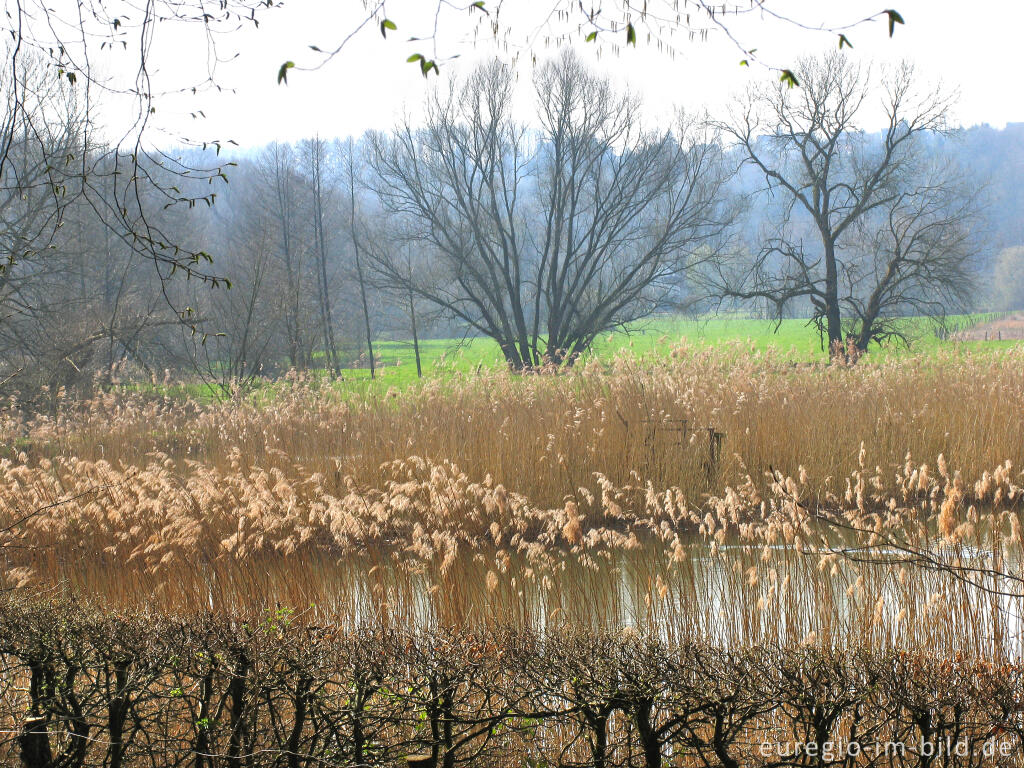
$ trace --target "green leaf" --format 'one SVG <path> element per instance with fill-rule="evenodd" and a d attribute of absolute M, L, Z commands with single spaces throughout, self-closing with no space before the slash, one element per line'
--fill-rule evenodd
<path fill-rule="evenodd" d="M 587 42 L 591 42 L 595 41 L 597 37 L 597 31 L 593 31 L 589 34 L 588 34 L 585 40 Z"/>
<path fill-rule="evenodd" d="M 418 53 L 414 53 L 407 58 L 407 62 L 412 63 L 423 59 L 422 55 Z"/>
<path fill-rule="evenodd" d="M 780 81 L 787 84 L 788 88 L 799 87 L 799 81 L 791 70 L 787 69 L 784 69 L 781 74 Z"/>
<path fill-rule="evenodd" d="M 397 30 L 397 27 L 395 23 L 389 19 L 384 19 L 380 24 L 380 29 L 382 37 L 386 38 L 386 31 L 390 29 L 391 30 Z"/>
<path fill-rule="evenodd" d="M 121 24 L 121 23 L 119 18 L 114 18 L 113 22 L 113 26 L 114 30 L 117 30 Z"/>
<path fill-rule="evenodd" d="M 749 67 L 749 61 L 746 59 L 744 59 L 740 61 L 739 65 L 743 67 Z"/>
<path fill-rule="evenodd" d="M 845 47 L 853 48 L 853 46 L 849 39 L 843 34 L 839 34 L 839 49 L 841 50 Z"/>
<path fill-rule="evenodd" d="M 890 38 L 894 35 L 895 25 L 899 24 L 903 25 L 905 23 L 903 18 L 897 10 L 890 9 L 883 11 L 888 17 L 888 25 Z"/>
<path fill-rule="evenodd" d="M 278 84 L 287 84 L 287 74 L 289 69 L 294 68 L 295 64 L 293 61 L 286 61 L 281 66 L 279 70 L 277 80 Z"/>
<path fill-rule="evenodd" d="M 631 44 L 636 48 L 636 42 L 637 38 L 635 29 L 632 23 L 628 23 L 626 30 L 626 43 Z"/>
<path fill-rule="evenodd" d="M 489 12 L 485 9 L 485 5 L 484 0 L 477 0 L 476 2 L 472 3 L 471 8 L 475 8 L 489 14 Z"/>

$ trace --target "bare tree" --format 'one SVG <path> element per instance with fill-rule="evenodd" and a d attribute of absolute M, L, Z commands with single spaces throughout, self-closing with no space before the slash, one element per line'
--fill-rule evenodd
<path fill-rule="evenodd" d="M 0 132 L 0 176 L 6 177 L 17 166 L 20 140 L 15 126 L 31 121 L 37 89 L 22 76 L 40 60 L 45 64 L 47 82 L 71 88 L 84 105 L 108 98 L 117 105 L 100 129 L 103 141 L 96 141 L 88 124 L 82 146 L 94 146 L 93 152 L 75 151 L 65 154 L 65 166 L 77 179 L 73 189 L 117 241 L 153 266 L 162 284 L 176 273 L 215 286 L 230 287 L 230 276 L 212 269 L 213 257 L 205 245 L 189 238 L 190 227 L 167 228 L 162 213 L 167 206 L 188 210 L 213 205 L 233 163 L 202 154 L 198 164 L 184 163 L 161 150 L 171 143 L 219 150 L 232 140 L 181 132 L 163 121 L 164 114 L 181 114 L 180 103 L 164 110 L 165 99 L 196 98 L 192 120 L 204 118 L 200 100 L 223 89 L 217 64 L 243 53 L 244 29 L 261 25 L 272 32 L 276 4 L 263 0 L 224 0 L 213 5 L 197 0 L 156 0 L 140 5 L 129 0 L 54 4 L 38 0 L 15 0 L 0 21 L 5 39 L 3 72 L 11 77 Z M 845 12 L 819 17 L 782 15 L 762 2 L 725 4 L 703 0 L 691 3 L 693 12 L 682 14 L 667 0 L 638 9 L 628 0 L 618 0 L 597 9 L 562 0 L 534 6 L 535 18 L 521 17 L 514 24 L 481 1 L 458 7 L 444 0 L 423 2 L 372 0 L 344 28 L 318 29 L 318 45 L 304 45 L 277 70 L 279 84 L 287 84 L 289 72 L 318 68 L 343 53 L 357 36 L 387 34 L 400 27 L 423 47 L 408 60 L 426 76 L 437 72 L 465 43 L 440 43 L 439 32 L 448 40 L 487 39 L 502 47 L 523 53 L 535 50 L 541 39 L 578 40 L 615 54 L 639 42 L 673 57 L 680 45 L 717 38 L 740 51 L 749 63 L 768 67 L 786 77 L 785 62 L 761 61 L 755 54 L 756 47 L 732 23 L 737 17 L 756 15 L 764 22 L 805 29 L 807 34 L 825 35 L 842 45 L 853 29 L 869 21 L 887 19 L 889 36 L 904 19 L 892 8 L 864 18 L 841 18 Z M 194 61 L 201 66 L 156 66 L 152 56 L 171 50 L 199 52 Z M 191 306 L 171 305 L 189 332 L 218 330 L 199 327 Z M 31 132 L 25 135 L 41 149 L 46 142 Z M 164 298 L 180 293 L 173 288 L 163 288 Z M 330 333 L 330 322 L 321 322 L 325 335 Z M 160 43 L 170 35 L 173 46 Z"/>
<path fill-rule="evenodd" d="M 219 329 L 217 335 L 201 346 L 202 377 L 225 393 L 250 384 L 260 375 L 274 368 L 275 358 L 285 356 L 287 334 L 282 334 L 282 326 L 286 324 L 287 312 L 281 312 L 275 302 L 279 273 L 274 269 L 278 243 L 274 218 L 265 215 L 258 204 L 264 190 L 253 181 L 260 169 L 249 166 L 242 169 L 234 193 L 219 206 L 214 219 L 216 225 L 205 236 L 224 247 L 223 265 L 233 276 L 232 291 L 209 291 L 196 284 L 190 302 L 201 310 L 203 319 L 210 325 Z"/>
<path fill-rule="evenodd" d="M 311 211 L 316 267 L 318 298 L 322 334 L 327 367 L 336 375 L 340 375 L 340 361 L 335 340 L 332 306 L 332 294 L 328 266 L 329 260 L 325 214 L 330 205 L 325 199 L 329 192 L 325 174 L 327 173 L 328 151 L 327 143 L 318 136 L 303 142 L 303 151 L 310 188 L 312 192 Z"/>
<path fill-rule="evenodd" d="M 514 72 L 498 60 L 475 70 L 463 83 L 429 99 L 425 129 L 417 131 L 406 122 L 390 137 L 371 137 L 372 182 L 386 209 L 411 221 L 433 257 L 431 267 L 411 276 L 404 265 L 385 260 L 376 266 L 395 285 L 423 297 L 475 331 L 496 340 L 510 366 L 520 368 L 573 361 L 602 333 L 664 308 L 677 298 L 686 269 L 714 256 L 731 216 L 722 202 L 728 173 L 714 137 L 681 119 L 676 133 L 645 131 L 641 125 L 638 100 L 629 93 L 617 93 L 608 80 L 589 71 L 574 53 L 568 51 L 539 68 L 535 81 L 541 131 L 534 136 L 512 116 Z"/>
<path fill-rule="evenodd" d="M 428 303 L 412 289 L 418 275 L 429 269 L 430 257 L 415 233 L 415 229 L 398 217 L 389 215 L 378 208 L 363 211 L 364 228 L 374 231 L 374 237 L 365 239 L 369 283 L 375 287 L 386 305 L 397 311 L 391 329 L 410 335 L 418 379 L 422 378 L 423 372 L 420 343 L 424 327 L 432 327 L 437 310 L 428 311 Z M 395 281 L 391 276 L 396 272 L 406 275 L 405 281 Z"/>
<path fill-rule="evenodd" d="M 767 301 L 779 320 L 792 302 L 810 301 L 813 321 L 831 345 L 841 344 L 845 333 L 854 335 L 858 349 L 899 332 L 887 319 L 897 314 L 920 313 L 937 316 L 962 303 L 969 289 L 967 233 L 974 210 L 974 197 L 960 195 L 949 168 L 929 168 L 922 157 L 926 138 L 944 132 L 952 98 L 939 91 L 916 91 L 914 69 L 904 63 L 883 80 L 881 107 L 887 125 L 880 135 L 863 132 L 861 121 L 875 107 L 873 75 L 836 52 L 821 59 L 804 59 L 799 68 L 800 89 L 779 84 L 753 89 L 730 120 L 719 127 L 736 141 L 744 160 L 764 175 L 766 196 L 780 196 L 783 202 L 777 226 L 752 259 L 731 260 L 711 270 L 713 291 L 723 298 Z"/>
<path fill-rule="evenodd" d="M 975 250 L 972 233 L 979 214 L 976 196 L 962 188 L 956 180 L 958 171 L 948 163 L 934 163 L 916 173 L 917 181 L 904 187 L 895 198 L 857 222 L 850 242 L 861 259 L 844 264 L 845 285 L 840 292 L 844 315 L 857 350 L 865 351 L 871 343 L 894 339 L 906 341 L 906 325 L 898 320 L 908 316 L 925 316 L 942 323 L 950 310 L 967 310 L 971 305 L 976 273 L 972 263 Z"/>
<path fill-rule="evenodd" d="M 75 200 L 80 189 L 74 167 L 69 168 L 68 158 L 82 154 L 85 139 L 86 111 L 69 86 L 53 79 L 41 58 L 22 61 L 23 67 L 13 72 L 7 69 L 0 70 L 0 96 L 4 110 L 0 134 L 5 160 L 0 170 L 0 292 L 9 287 L 10 281 L 16 279 L 15 267 L 19 260 L 37 258 L 52 242 L 66 209 Z"/>
<path fill-rule="evenodd" d="M 422 324 L 426 319 L 429 327 L 430 316 L 418 307 L 421 300 L 411 288 L 416 273 L 422 260 L 418 252 L 416 242 L 400 236 L 390 240 L 385 247 L 397 249 L 393 263 L 404 266 L 407 281 L 404 286 L 399 286 L 399 290 L 395 298 L 408 322 L 408 330 L 411 335 L 417 378 L 423 378 L 420 341 Z M 385 275 L 384 286 L 389 285 Z"/>
<path fill-rule="evenodd" d="M 288 362 L 291 367 L 301 371 L 310 365 L 311 349 L 310 329 L 315 326 L 308 314 L 307 290 L 308 256 L 300 213 L 302 198 L 302 181 L 296 170 L 297 162 L 294 149 L 287 144 L 273 143 L 265 149 L 258 161 L 258 183 L 263 209 L 274 223 L 277 246 L 276 251 L 283 278 L 280 283 L 277 309 L 282 318 L 285 333 Z"/>
<path fill-rule="evenodd" d="M 98 150 L 88 140 L 89 109 L 70 85 L 53 78 L 43 59 L 23 59 L 21 69 L 0 71 L 0 96 L 4 101 L 3 142 L 6 160 L 0 173 L 0 379 L 20 387 L 46 385 L 54 392 L 64 386 L 81 384 L 100 371 L 108 380 L 112 366 L 125 357 L 138 357 L 145 330 L 167 320 L 168 315 L 153 307 L 154 291 L 142 288 L 130 255 L 111 238 L 105 224 L 83 195 L 85 185 L 76 158 L 91 162 Z M 22 371 L 22 376 L 11 378 L 12 371 Z"/>
<path fill-rule="evenodd" d="M 348 193 L 349 214 L 347 224 L 353 250 L 353 263 L 360 296 L 371 379 L 375 378 L 376 369 L 373 345 L 373 336 L 367 291 L 369 278 L 363 262 L 364 247 L 362 243 L 364 223 L 359 210 L 359 172 L 356 146 L 350 137 L 345 145 L 343 165 L 343 174 Z"/>

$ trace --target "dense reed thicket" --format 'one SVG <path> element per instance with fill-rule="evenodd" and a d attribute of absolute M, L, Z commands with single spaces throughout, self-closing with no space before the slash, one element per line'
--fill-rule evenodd
<path fill-rule="evenodd" d="M 44 458 L 82 461 L 81 471 L 108 466 L 115 471 L 161 466 L 184 480 L 211 471 L 214 479 L 263 471 L 279 475 L 302 495 L 306 489 L 343 497 L 352 481 L 359 488 L 383 486 L 396 475 L 391 462 L 419 456 L 435 467 L 450 463 L 476 483 L 489 477 L 538 508 L 558 507 L 582 485 L 596 491 L 596 474 L 617 485 L 651 482 L 657 490 L 677 486 L 696 504 L 706 490 L 707 426 L 725 434 L 721 462 L 711 481 L 713 493 L 749 474 L 762 488 L 769 466 L 794 477 L 803 465 L 818 495 L 853 469 L 863 442 L 871 465 L 902 466 L 908 453 L 915 462 L 933 462 L 940 453 L 966 477 L 977 477 L 1008 459 L 1018 462 L 1024 452 L 1024 439 L 1015 417 L 1024 410 L 1023 350 L 977 353 L 934 352 L 872 364 L 869 359 L 852 368 L 795 363 L 780 355 L 747 354 L 737 346 L 724 350 L 678 348 L 664 358 L 639 362 L 625 355 L 608 364 L 594 362 L 558 376 L 514 376 L 495 372 L 431 381 L 417 389 L 360 395 L 314 383 L 280 384 L 253 397 L 215 404 L 138 395 L 110 394 L 85 402 L 66 402 L 56 395 L 51 415 L 24 414 L 13 400 L 3 412 L 0 439 L 14 466 Z"/>
<path fill-rule="evenodd" d="M 725 647 L 818 640 L 888 649 L 901 646 L 997 659 L 1021 656 L 1021 580 L 1021 546 L 1019 463 L 1024 452 L 1022 352 L 922 356 L 853 367 L 795 365 L 784 357 L 679 349 L 663 360 L 589 365 L 555 376 L 486 375 L 430 384 L 408 392 L 354 396 L 316 382 L 287 382 L 253 397 L 212 404 L 116 393 L 78 404 L 59 400 L 51 416 L 24 416 L 12 402 L 0 430 L 10 456 L 0 460 L 0 537 L 8 586 L 36 590 L 54 585 L 127 609 L 141 605 L 164 612 L 211 610 L 246 616 L 284 605 L 346 628 L 383 620 L 408 627 L 513 625 L 538 630 L 564 622 L 589 629 L 634 625 L 672 642 L 713 642 Z"/>
<path fill-rule="evenodd" d="M 0 654 L 6 670 L 0 695 L 3 761 L 10 766 L 27 754 L 30 765 L 95 766 L 380 766 L 402 764 L 409 756 L 428 766 L 576 766 L 650 768 L 665 766 L 918 766 L 980 767 L 1015 764 L 1024 732 L 1024 666 L 920 654 L 822 646 L 722 648 L 700 643 L 669 644 L 637 631 L 591 632 L 555 626 L 542 635 L 520 629 L 417 633 L 394 626 L 364 626 L 354 633 L 312 624 L 281 610 L 243 619 L 220 614 L 161 617 L 144 614 L 112 614 L 77 603 L 6 601 L 0 608 Z"/>

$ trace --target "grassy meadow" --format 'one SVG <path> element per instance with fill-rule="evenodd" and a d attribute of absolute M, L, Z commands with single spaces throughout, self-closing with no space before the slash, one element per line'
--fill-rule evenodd
<path fill-rule="evenodd" d="M 721 314 L 695 317 L 681 316 L 657 316 L 627 329 L 600 337 L 585 359 L 607 359 L 624 352 L 637 357 L 660 357 L 678 345 L 713 348 L 736 346 L 755 352 L 780 354 L 802 362 L 824 361 L 829 358 L 814 328 L 804 319 L 764 320 L 738 315 Z M 492 340 L 484 338 L 424 339 L 419 342 L 424 379 L 505 367 L 500 352 Z M 871 351 L 874 359 L 952 348 L 991 349 L 1012 348 L 1013 340 L 958 342 L 939 338 L 931 321 L 909 317 L 903 322 L 910 345 L 893 343 Z M 377 340 L 374 345 L 377 362 L 376 376 L 383 384 L 404 387 L 416 381 L 415 357 L 411 341 Z M 349 387 L 362 389 L 362 380 L 370 378 L 365 353 L 342 372 Z M 950 317 L 949 325 L 968 327 L 992 316 L 980 314 Z"/>
<path fill-rule="evenodd" d="M 780 323 L 737 315 L 724 314 L 701 316 L 658 316 L 600 337 L 581 361 L 608 362 L 621 355 L 656 362 L 677 347 L 730 350 L 743 354 L 770 354 L 800 363 L 825 362 L 829 359 L 814 328 L 804 319 L 784 319 Z M 331 383 L 335 389 L 356 394 L 407 388 L 430 382 L 446 381 L 476 374 L 505 370 L 506 365 L 495 342 L 483 337 L 420 339 L 422 377 L 417 377 L 414 349 L 411 340 L 375 339 L 375 380 L 371 380 L 365 351 L 344 363 L 340 377 Z M 902 325 L 909 344 L 895 342 L 871 349 L 871 359 L 877 361 L 939 351 L 979 352 L 1012 349 L 1019 343 L 1013 340 L 957 341 L 940 338 L 932 321 L 908 317 Z M 218 385 L 192 378 L 164 382 L 131 380 L 122 384 L 125 391 L 188 399 L 213 400 L 225 397 Z M 966 328 L 997 317 L 991 313 L 948 317 L 949 327 Z M 275 392 L 281 383 L 273 378 L 257 378 L 248 388 Z"/>

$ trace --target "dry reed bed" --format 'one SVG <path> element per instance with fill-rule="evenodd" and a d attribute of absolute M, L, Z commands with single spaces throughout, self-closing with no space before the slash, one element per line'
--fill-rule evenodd
<path fill-rule="evenodd" d="M 747 473 L 760 485 L 770 466 L 793 477 L 804 466 L 817 492 L 854 469 L 862 442 L 872 462 L 888 470 L 902 465 L 908 452 L 917 462 L 933 462 L 940 453 L 966 477 L 975 478 L 1008 459 L 1018 466 L 1024 457 L 1024 437 L 1018 423 L 1024 408 L 1024 348 L 984 354 L 937 352 L 848 368 L 796 364 L 781 355 L 742 354 L 742 350 L 678 349 L 663 359 L 645 362 L 622 356 L 606 367 L 593 363 L 559 376 L 515 376 L 499 373 L 429 382 L 416 390 L 364 396 L 339 393 L 314 383 L 280 384 L 272 391 L 245 400 L 215 404 L 111 394 L 83 403 L 65 403 L 54 416 L 24 416 L 13 407 L 0 414 L 0 439 L 11 459 L 25 446 L 30 457 L 49 456 L 108 462 L 114 467 L 145 467 L 156 452 L 177 462 L 179 475 L 206 469 L 232 474 L 280 468 L 289 482 L 300 483 L 316 476 L 327 493 L 344 495 L 348 476 L 361 487 L 379 487 L 390 478 L 387 463 L 419 455 L 437 466 L 449 461 L 477 483 L 488 477 L 541 508 L 558 507 L 581 486 L 595 489 L 595 472 L 621 487 L 635 474 L 658 489 L 678 486 L 695 503 L 706 490 L 706 433 L 697 430 L 710 424 L 725 434 L 724 461 L 709 490 L 719 493 Z M 667 420 L 688 419 L 686 439 Z"/>
<path fill-rule="evenodd" d="M 447 546 L 433 534 L 455 536 L 461 546 L 548 547 L 563 544 L 635 546 L 640 535 L 700 526 L 707 513 L 742 515 L 774 495 L 775 480 L 795 477 L 802 503 L 852 504 L 862 476 L 874 503 L 907 506 L 942 492 L 947 483 L 935 466 L 939 456 L 962 477 L 964 503 L 1006 503 L 1024 456 L 1022 350 L 980 357 L 931 355 L 854 368 L 796 367 L 783 358 L 678 350 L 660 366 L 621 359 L 608 369 L 592 365 L 555 378 L 491 375 L 358 400 L 314 385 L 293 385 L 261 399 L 209 405 L 117 395 L 64 405 L 55 417 L 23 417 L 9 408 L 0 422 L 0 442 L 10 457 L 0 463 L 0 509 L 10 518 L 36 507 L 81 495 L 28 525 L 30 544 L 41 546 L 64 541 L 149 567 L 182 553 L 244 556 L 266 550 L 287 555 L 304 548 L 422 547 L 424 555 Z M 721 461 L 710 467 L 705 424 L 725 433 Z"/>
<path fill-rule="evenodd" d="M 12 407 L 3 416 L 0 434 L 13 455 L 0 461 L 0 535 L 9 583 L 23 586 L 62 582 L 116 604 L 249 612 L 284 605 L 305 607 L 341 625 L 385 618 L 409 626 L 507 623 L 542 628 L 566 619 L 583 626 L 642 625 L 670 639 L 736 644 L 839 639 L 885 649 L 898 644 L 997 657 L 1020 655 L 1019 599 L 993 597 L 976 586 L 1003 587 L 988 577 L 916 567 L 891 542 L 940 552 L 943 563 L 964 564 L 984 552 L 1015 573 L 1021 564 L 1020 465 L 1024 452 L 1022 352 L 924 356 L 852 368 L 799 366 L 782 357 L 681 349 L 657 363 L 620 359 L 605 368 L 593 364 L 559 376 L 485 375 L 382 396 L 346 397 L 313 382 L 285 384 L 271 395 L 215 405 L 116 395 L 60 406 L 52 417 L 25 417 Z M 726 433 L 721 462 L 709 463 L 707 425 Z M 871 548 L 864 563 L 852 564 L 833 551 L 851 543 Z"/>

